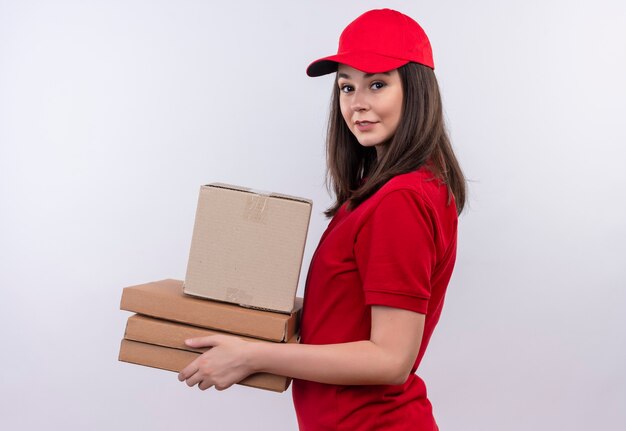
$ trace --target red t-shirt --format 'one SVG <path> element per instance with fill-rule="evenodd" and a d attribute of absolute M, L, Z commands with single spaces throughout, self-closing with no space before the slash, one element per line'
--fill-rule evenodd
<path fill-rule="evenodd" d="M 353 211 L 347 211 L 344 205 L 334 216 L 323 235 L 311 261 L 306 286 L 301 328 L 301 342 L 305 344 L 334 344 L 370 339 L 371 319 L 371 305 L 381 305 L 405 309 L 426 315 L 423 339 L 411 375 L 403 385 L 378 385 L 348 386 L 324 384 L 295 379 L 291 390 L 301 431 L 342 430 L 354 431 L 409 430 L 437 430 L 424 382 L 415 374 L 441 312 L 445 293 L 453 268 L 456 255 L 457 215 L 454 200 L 449 204 L 447 188 L 434 178 L 429 170 L 423 168 L 413 172 L 396 176 Z"/>

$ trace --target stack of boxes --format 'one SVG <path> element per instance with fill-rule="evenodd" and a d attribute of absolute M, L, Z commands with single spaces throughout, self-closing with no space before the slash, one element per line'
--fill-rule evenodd
<path fill-rule="evenodd" d="M 311 211 L 311 201 L 281 194 L 263 192 L 219 183 L 201 187 L 185 281 L 165 280 L 124 288 L 122 296 L 121 309 L 137 313 L 128 319 L 125 335 L 121 345 L 119 360 L 179 372 L 206 349 L 193 349 L 184 344 L 185 339 L 220 333 L 233 334 L 254 342 L 297 342 L 298 323 L 302 300 L 295 297 Z M 290 382 L 289 378 L 263 373 L 248 376 L 241 384 L 281 392 L 287 389 Z"/>

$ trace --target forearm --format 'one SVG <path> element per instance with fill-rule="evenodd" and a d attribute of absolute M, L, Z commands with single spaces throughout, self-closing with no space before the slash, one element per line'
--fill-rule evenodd
<path fill-rule="evenodd" d="M 320 345 L 265 343 L 255 343 L 251 346 L 250 365 L 255 372 L 264 372 L 323 383 L 347 385 L 386 384 L 401 384 L 406 380 L 411 364 L 403 363 L 399 357 L 368 340 L 340 344 Z"/>
<path fill-rule="evenodd" d="M 264 372 L 323 383 L 345 385 L 391 385 L 405 383 L 419 352 L 425 319 L 425 315 L 402 309 L 379 306 L 372 306 L 372 327 L 370 340 L 337 344 L 317 345 L 286 343 L 265 343 L 245 341 L 238 337 L 219 334 L 185 340 L 188 346 L 197 348 L 208 347 L 211 348 L 193 361 L 179 373 L 179 380 L 184 381 L 190 386 L 197 384 L 203 390 L 213 386 L 221 390 L 231 386 L 253 373 Z"/>

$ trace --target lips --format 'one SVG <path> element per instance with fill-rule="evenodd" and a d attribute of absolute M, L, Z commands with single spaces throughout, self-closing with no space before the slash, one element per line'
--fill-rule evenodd
<path fill-rule="evenodd" d="M 358 120 L 360 121 L 355 121 L 355 126 L 358 130 L 362 132 L 367 131 L 373 128 L 378 122 L 375 122 L 363 120 Z"/>

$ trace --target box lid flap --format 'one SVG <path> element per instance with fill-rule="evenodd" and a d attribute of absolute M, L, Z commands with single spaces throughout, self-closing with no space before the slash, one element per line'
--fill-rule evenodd
<path fill-rule="evenodd" d="M 255 195 L 273 197 L 281 199 L 286 199 L 306 203 L 312 206 L 312 200 L 305 198 L 274 192 L 271 192 L 263 190 L 255 189 L 239 186 L 216 182 L 204 185 L 203 187 L 209 187 L 220 188 L 238 191 L 255 194 Z"/>

